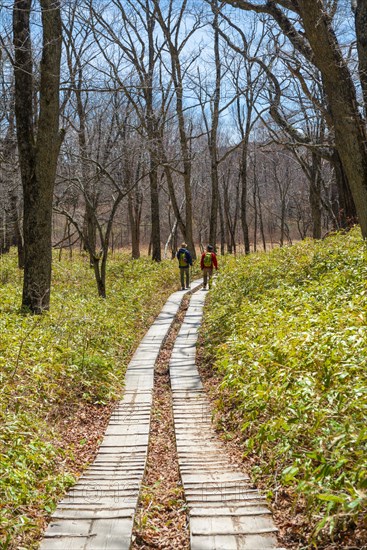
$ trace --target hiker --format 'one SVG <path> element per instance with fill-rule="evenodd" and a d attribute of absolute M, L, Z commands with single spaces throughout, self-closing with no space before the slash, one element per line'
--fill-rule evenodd
<path fill-rule="evenodd" d="M 209 281 L 209 288 L 211 288 L 211 281 L 213 273 L 213 266 L 218 271 L 218 266 L 217 259 L 216 255 L 213 250 L 213 246 L 209 245 L 208 244 L 206 252 L 203 253 L 201 257 L 201 268 L 203 272 L 203 289 L 205 290 Z"/>
<path fill-rule="evenodd" d="M 176 256 L 179 262 L 180 275 L 181 285 L 181 290 L 190 289 L 190 266 L 192 266 L 192 257 L 190 253 L 187 249 L 187 245 L 184 241 L 178 251 Z M 185 285 L 185 279 L 186 281 L 186 288 Z"/>

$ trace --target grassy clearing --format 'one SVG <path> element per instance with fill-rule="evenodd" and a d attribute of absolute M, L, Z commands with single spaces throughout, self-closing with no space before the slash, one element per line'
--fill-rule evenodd
<path fill-rule="evenodd" d="M 97 404 L 102 408 L 121 394 L 124 374 L 130 357 L 142 336 L 160 310 L 168 295 L 178 288 L 178 275 L 177 262 L 165 261 L 158 265 L 148 260 L 130 261 L 127 256 L 115 255 L 109 264 L 107 301 L 96 297 L 95 280 L 85 257 L 54 263 L 51 311 L 41 316 L 24 316 L 19 311 L 21 299 L 21 274 L 17 271 L 15 255 L 0 257 L 0 507 L 0 548 L 33 548 L 45 516 L 51 511 L 63 491 L 75 481 L 69 466 L 73 461 L 73 441 L 65 451 L 59 444 L 58 420 L 60 414 L 72 414 L 81 403 Z"/>
<path fill-rule="evenodd" d="M 306 518 L 304 532 L 299 534 L 299 541 L 307 541 L 306 548 L 314 544 L 320 546 L 364 525 L 367 500 L 367 337 L 366 322 L 367 300 L 367 255 L 359 231 L 355 229 L 347 235 L 335 235 L 322 242 L 307 241 L 266 254 L 259 254 L 228 260 L 214 289 L 202 334 L 208 355 L 221 377 L 219 406 L 226 416 L 225 429 L 241 432 L 243 451 L 252 461 L 254 478 L 265 484 L 271 497 L 284 492 L 294 510 L 298 507 Z"/>

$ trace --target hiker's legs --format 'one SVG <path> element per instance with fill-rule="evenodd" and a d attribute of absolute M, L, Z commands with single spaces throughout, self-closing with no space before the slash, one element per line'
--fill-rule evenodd
<path fill-rule="evenodd" d="M 203 273 L 203 283 L 204 289 L 207 285 L 208 279 L 208 274 L 210 278 L 210 276 L 211 270 L 212 272 L 211 268 L 205 268 L 204 266 Z"/>
<path fill-rule="evenodd" d="M 211 267 L 208 271 L 209 284 L 209 288 L 211 288 L 212 284 L 212 280 L 213 270 Z"/>
<path fill-rule="evenodd" d="M 188 267 L 183 270 L 185 270 L 186 284 L 186 288 L 189 288 L 190 284 L 190 276 L 189 278 L 190 273 L 188 272 L 190 272 L 190 268 Z"/>
<path fill-rule="evenodd" d="M 184 270 L 185 272 L 185 268 L 180 268 L 180 274 L 181 288 L 183 289 L 185 288 L 185 284 L 184 279 L 185 275 Z"/>

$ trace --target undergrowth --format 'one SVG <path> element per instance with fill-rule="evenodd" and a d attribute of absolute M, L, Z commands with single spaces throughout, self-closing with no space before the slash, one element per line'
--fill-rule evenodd
<path fill-rule="evenodd" d="M 202 332 L 207 359 L 213 362 L 222 379 L 218 405 L 226 420 L 225 425 L 241 431 L 243 453 L 252 460 L 254 479 L 266 484 L 270 497 L 285 488 L 294 508 L 300 505 L 307 519 L 306 548 L 319 547 L 341 536 L 343 532 L 361 527 L 366 521 L 367 492 L 367 337 L 366 322 L 367 300 L 367 254 L 359 230 L 355 229 L 346 235 L 334 235 L 323 241 L 306 241 L 265 254 L 257 254 L 228 260 L 213 291 Z"/>
<path fill-rule="evenodd" d="M 108 298 L 104 300 L 96 296 L 94 276 L 86 258 L 74 256 L 73 260 L 54 261 L 51 310 L 40 316 L 22 315 L 20 310 L 22 273 L 17 270 L 15 254 L 0 257 L 0 530 L 0 548 L 33 548 L 33 542 L 42 525 L 42 517 L 52 511 L 58 498 L 75 481 L 66 464 L 73 460 L 72 449 L 62 450 L 58 445 L 58 416 L 69 407 L 70 413 L 82 402 L 103 405 L 119 397 L 123 388 L 124 375 L 129 359 L 144 333 L 160 310 L 167 297 L 178 285 L 177 262 L 166 261 L 158 264 L 146 259 L 131 261 L 126 256 L 116 255 L 109 261 L 108 284 Z"/>

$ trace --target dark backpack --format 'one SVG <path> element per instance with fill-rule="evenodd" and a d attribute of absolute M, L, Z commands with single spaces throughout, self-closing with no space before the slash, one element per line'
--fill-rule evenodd
<path fill-rule="evenodd" d="M 204 267 L 208 268 L 212 267 L 212 253 L 207 251 L 204 257 L 203 262 Z"/>

